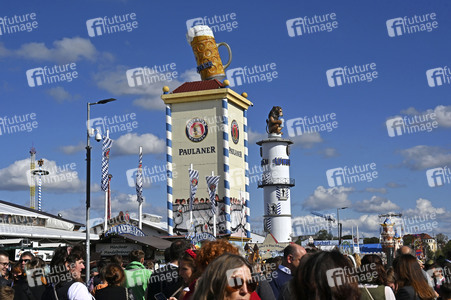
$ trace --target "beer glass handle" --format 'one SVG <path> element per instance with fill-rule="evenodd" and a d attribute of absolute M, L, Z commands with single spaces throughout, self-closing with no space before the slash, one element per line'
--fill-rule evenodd
<path fill-rule="evenodd" d="M 232 52 L 230 47 L 227 43 L 223 42 L 221 42 L 217 44 L 217 47 L 222 46 L 222 45 L 226 47 L 228 51 L 229 57 L 229 58 L 228 62 L 224 65 L 224 69 L 225 69 L 230 65 L 232 58 Z"/>

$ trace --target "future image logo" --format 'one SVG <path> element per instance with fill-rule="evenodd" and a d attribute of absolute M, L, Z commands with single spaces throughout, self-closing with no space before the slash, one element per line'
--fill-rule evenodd
<path fill-rule="evenodd" d="M 410 134 L 422 132 L 430 132 L 434 129 L 438 128 L 438 123 L 437 118 L 435 113 L 428 113 L 428 114 L 409 116 L 405 116 L 403 117 L 399 116 L 391 118 L 386 121 L 386 125 L 389 137 L 393 137 L 400 136 L 404 134 Z"/>
<path fill-rule="evenodd" d="M 426 73 L 427 80 L 429 88 L 430 87 L 434 87 L 441 86 L 445 84 L 451 84 L 451 71 L 449 67 L 445 66 L 446 67 L 441 67 L 427 70 Z"/>
<path fill-rule="evenodd" d="M 132 129 L 137 129 L 138 125 L 138 121 L 136 119 L 136 113 L 130 113 L 123 115 L 115 115 L 111 117 L 106 116 L 102 118 L 96 118 L 90 119 L 87 123 L 87 129 L 93 128 L 95 132 L 97 132 L 101 135 L 105 135 L 108 129 L 110 134 L 115 133 L 126 132 L 130 132 L 134 130 Z"/>
<path fill-rule="evenodd" d="M 36 113 L 29 113 L 29 114 L 9 116 L 0 117 L 0 136 L 6 134 L 11 134 L 21 132 L 30 132 L 38 127 L 38 123 L 36 119 Z"/>
<path fill-rule="evenodd" d="M 290 37 L 302 36 L 303 35 L 316 33 L 325 31 L 330 32 L 338 28 L 338 21 L 336 21 L 336 13 L 329 13 L 324 15 L 315 15 L 311 17 L 306 16 L 287 20 L 286 23 L 287 30 Z"/>
<path fill-rule="evenodd" d="M 437 187 L 442 186 L 446 184 L 450 184 L 451 182 L 451 170 L 446 166 L 442 168 L 441 167 L 437 168 L 430 169 L 426 171 L 426 175 L 428 184 L 431 187 Z"/>
<path fill-rule="evenodd" d="M 76 63 L 71 63 L 69 64 L 39 67 L 37 68 L 27 70 L 26 73 L 27 80 L 30 87 L 43 86 L 41 85 L 48 84 L 66 82 L 71 82 L 73 79 L 78 78 L 78 73 L 76 70 Z"/>
<path fill-rule="evenodd" d="M 151 84 L 163 81 L 167 81 L 170 82 L 178 77 L 178 73 L 176 70 L 176 64 L 174 63 L 167 64 L 158 66 L 156 65 L 150 68 L 148 67 L 140 67 L 132 69 L 127 70 L 126 73 L 127 80 L 129 87 L 134 87 Z"/>
<path fill-rule="evenodd" d="M 226 32 L 230 32 L 233 30 L 238 28 L 238 23 L 236 20 L 236 13 L 226 13 L 228 14 L 210 16 L 200 17 L 189 19 L 186 22 L 187 31 L 194 26 L 203 25 L 209 26 L 214 33 L 228 31 Z"/>
<path fill-rule="evenodd" d="M 425 31 L 430 32 L 433 30 L 438 28 L 438 23 L 436 20 L 436 13 L 429 13 L 422 15 L 415 15 L 411 17 L 401 17 L 390 19 L 386 21 L 387 32 L 390 37 L 396 37 L 401 36 L 405 34 L 412 34 Z"/>
<path fill-rule="evenodd" d="M 273 79 L 278 78 L 278 73 L 276 70 L 276 63 L 270 63 L 262 65 L 255 65 L 251 67 L 245 66 L 227 70 L 226 75 L 230 83 L 231 87 L 239 86 L 244 84 L 248 84 L 260 82 L 271 82 Z"/>
<path fill-rule="evenodd" d="M 38 27 L 38 23 L 36 20 L 36 13 L 29 13 L 22 15 L 15 15 L 10 17 L 8 16 L 0 17 L 0 35 L 4 35 L 13 34 L 20 32 L 24 32 L 25 31 L 30 32 Z"/>
<path fill-rule="evenodd" d="M 362 65 L 356 65 L 349 67 L 347 66 L 330 69 L 326 71 L 327 82 L 330 87 L 334 87 L 362 82 L 371 82 L 378 77 L 378 73 L 376 69 L 376 63 L 369 63 Z"/>
<path fill-rule="evenodd" d="M 298 136 L 306 134 L 325 131 L 330 132 L 338 127 L 338 123 L 336 120 L 336 113 L 329 113 L 331 114 L 319 115 L 315 115 L 311 117 L 307 117 L 290 119 L 286 121 L 287 132 L 290 137 Z"/>
<path fill-rule="evenodd" d="M 327 180 L 330 187 L 336 187 L 354 183 L 363 182 L 371 182 L 378 177 L 378 173 L 376 170 L 376 163 L 368 163 L 370 164 L 356 165 L 350 167 L 346 166 L 327 170 L 326 173 Z"/>
<path fill-rule="evenodd" d="M 111 17 L 104 16 L 103 18 L 99 17 L 91 19 L 86 21 L 86 25 L 89 37 L 93 37 L 100 36 L 104 34 L 111 34 L 125 31 L 130 32 L 139 27 L 135 12 L 122 15 L 115 15 Z"/>

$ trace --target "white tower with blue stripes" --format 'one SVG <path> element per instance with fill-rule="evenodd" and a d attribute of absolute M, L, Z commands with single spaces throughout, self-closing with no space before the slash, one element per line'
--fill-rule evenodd
<path fill-rule="evenodd" d="M 278 243 L 284 243 L 292 241 L 291 207 L 290 188 L 295 185 L 294 179 L 290 178 L 290 145 L 294 143 L 290 140 L 282 138 L 282 134 L 273 133 L 269 133 L 267 138 L 256 143 L 260 145 L 261 165 L 263 170 L 262 179 L 258 184 L 258 188 L 263 188 L 264 196 L 264 208 L 265 214 L 263 219 L 265 232 L 272 234 Z"/>
<path fill-rule="evenodd" d="M 165 86 L 162 98 L 166 106 L 167 191 L 168 231 L 169 235 L 185 235 L 194 228 L 195 233 L 213 233 L 213 212 L 207 186 L 206 177 L 212 174 L 220 176 L 214 203 L 216 207 L 216 232 L 220 235 L 243 236 L 250 239 L 249 182 L 247 110 L 252 104 L 244 92 L 241 96 L 227 86 L 227 82 L 222 83 L 217 80 L 206 80 L 194 82 L 187 82 L 169 93 L 169 88 Z M 192 209 L 192 217 L 190 217 L 190 180 L 188 171 L 192 168 L 200 173 L 195 183 L 197 187 Z"/>

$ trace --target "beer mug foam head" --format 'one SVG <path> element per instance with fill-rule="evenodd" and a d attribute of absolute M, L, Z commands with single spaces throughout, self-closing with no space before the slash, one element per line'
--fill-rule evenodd
<path fill-rule="evenodd" d="M 213 38 L 214 38 L 214 36 L 213 32 L 210 27 L 209 27 L 205 25 L 198 25 L 193 27 L 192 27 L 188 30 L 187 37 L 188 43 L 191 44 L 194 38 L 194 37 L 203 36 L 209 36 Z"/>
<path fill-rule="evenodd" d="M 225 78 L 225 73 L 224 69 L 230 65 L 232 54 L 229 46 L 225 43 L 216 43 L 212 29 L 210 27 L 203 25 L 198 25 L 189 29 L 186 36 L 188 41 L 191 46 L 195 56 L 197 64 L 197 69 L 200 74 L 202 80 L 216 79 L 221 80 Z M 218 49 L 219 46 L 224 46 L 228 49 L 229 59 L 226 65 L 223 65 L 220 56 Z"/>

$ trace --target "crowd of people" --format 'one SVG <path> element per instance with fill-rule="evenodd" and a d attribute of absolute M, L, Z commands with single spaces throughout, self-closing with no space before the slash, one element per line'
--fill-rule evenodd
<path fill-rule="evenodd" d="M 145 261 L 145 253 L 141 250 L 132 250 L 127 257 L 114 256 L 92 263 L 89 282 L 85 282 L 85 249 L 78 245 L 57 248 L 49 265 L 29 252 L 23 252 L 17 262 L 11 262 L 7 252 L 0 249 L 0 300 L 91 300 L 223 300 L 227 299 L 278 300 L 300 299 L 313 300 L 345 299 L 356 300 L 400 299 L 407 300 L 451 299 L 451 261 L 444 258 L 436 262 L 432 261 L 422 262 L 416 258 L 412 249 L 404 246 L 398 251 L 392 265 L 387 267 L 380 255 L 373 254 L 349 256 L 336 251 L 322 251 L 312 247 L 305 248 L 297 244 L 290 244 L 284 249 L 283 256 L 264 261 L 249 259 L 234 245 L 224 239 L 204 242 L 200 248 L 196 248 L 186 240 L 175 240 L 165 252 L 165 264 L 159 266 Z"/>

